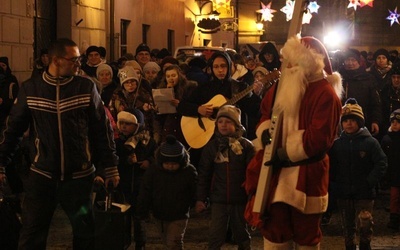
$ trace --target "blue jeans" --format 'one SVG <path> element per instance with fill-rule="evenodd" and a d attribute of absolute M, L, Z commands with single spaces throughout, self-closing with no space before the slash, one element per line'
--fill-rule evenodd
<path fill-rule="evenodd" d="M 79 179 L 62 181 L 50 179 L 31 171 L 29 178 L 22 209 L 22 228 L 19 243 L 19 249 L 32 249 L 37 250 L 42 249 L 46 249 L 46 243 L 49 229 L 53 214 L 59 203 L 69 219 L 72 227 L 73 235 L 73 249 L 94 249 L 94 220 L 91 200 L 93 179 L 93 175 Z"/>

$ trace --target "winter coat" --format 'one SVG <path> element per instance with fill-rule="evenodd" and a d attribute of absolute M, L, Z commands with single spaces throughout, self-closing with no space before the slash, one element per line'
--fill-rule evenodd
<path fill-rule="evenodd" d="M 17 100 L 12 109 L 6 125 L 5 138 L 0 145 L 0 174 L 9 161 L 10 157 L 15 151 L 20 139 L 25 131 L 30 127 L 30 141 L 34 148 L 32 158 L 31 170 L 48 178 L 61 180 L 82 178 L 95 173 L 95 167 L 107 177 L 118 176 L 117 166 L 118 158 L 115 153 L 115 145 L 112 134 L 112 130 L 99 94 L 94 83 L 89 79 L 79 76 L 74 76 L 59 78 L 52 77 L 44 71 L 43 75 L 32 78 L 22 84 L 18 94 Z"/>
<path fill-rule="evenodd" d="M 140 185 L 134 182 L 140 182 L 140 180 L 143 176 L 146 170 L 141 168 L 140 169 L 141 162 L 145 161 L 145 160 L 149 161 L 150 165 L 154 164 L 154 153 L 157 148 L 156 143 L 154 139 L 150 137 L 148 131 L 142 130 L 141 132 L 128 138 L 122 135 L 120 135 L 118 139 L 115 140 L 116 144 L 117 154 L 119 157 L 119 162 L 118 169 L 120 176 L 120 185 L 124 191 L 127 191 L 127 193 L 134 193 L 138 194 Z M 135 148 L 124 144 L 128 141 L 132 141 L 132 138 L 137 143 Z M 129 201 L 134 197 L 125 197 Z M 136 160 L 135 162 L 132 161 L 133 155 Z"/>
<path fill-rule="evenodd" d="M 151 211 L 154 217 L 159 220 L 168 221 L 180 220 L 189 218 L 189 213 L 190 207 L 193 207 L 196 198 L 197 172 L 193 165 L 190 164 L 187 152 L 186 155 L 180 165 L 178 170 L 173 172 L 164 170 L 162 167 L 162 162 L 156 160 L 156 164 L 151 166 L 145 173 L 138 200 L 137 216 L 142 219 L 146 218 L 148 216 L 148 212 Z M 159 156 L 160 154 L 158 150 L 156 153 L 156 159 L 160 159 Z"/>
<path fill-rule="evenodd" d="M 12 106 L 17 96 L 19 88 L 18 83 L 19 82 L 15 82 L 9 81 L 9 78 L 7 78 L 3 75 L 0 74 L 0 100 L 1 98 L 0 107 L 0 134 L 5 125 L 6 119 L 10 112 Z M 1 139 L 1 134 L 0 137 Z"/>
<path fill-rule="evenodd" d="M 397 132 L 389 131 L 388 134 L 383 137 L 381 144 L 383 150 L 387 156 L 388 160 L 388 171 L 387 176 L 389 176 L 390 185 L 393 187 L 400 187 L 400 132 Z"/>
<path fill-rule="evenodd" d="M 336 139 L 329 153 L 330 157 L 330 186 L 335 197 L 339 199 L 353 199 L 357 200 L 366 199 L 374 199 L 376 195 L 376 186 L 384 174 L 387 168 L 387 158 L 382 149 L 378 141 L 373 137 L 365 127 L 360 129 L 357 133 L 349 135 L 344 132 L 341 133 L 340 137 Z"/>
<path fill-rule="evenodd" d="M 386 68 L 382 69 L 378 69 L 378 67 L 374 64 L 369 68 L 366 71 L 374 77 L 376 85 L 376 89 L 379 91 L 381 91 L 384 86 L 392 84 L 391 83 L 391 71 L 392 65 L 390 61 L 389 60 L 389 64 Z"/>
<path fill-rule="evenodd" d="M 229 148 L 228 153 L 229 162 L 219 162 L 216 157 L 221 147 L 221 141 L 225 137 L 216 137 L 210 141 L 204 146 L 198 169 L 199 173 L 199 181 L 197 189 L 197 199 L 200 201 L 205 201 L 209 196 L 211 203 L 228 204 L 245 204 L 247 201 L 247 195 L 243 186 L 242 185 L 245 181 L 247 165 L 255 154 L 253 143 L 243 137 L 239 138 L 238 141 L 243 148 L 241 154 L 235 154 L 232 149 L 232 147 Z"/>
<path fill-rule="evenodd" d="M 376 88 L 376 84 L 375 79 L 362 68 L 355 70 L 339 70 L 343 80 L 342 82 L 344 91 L 342 98 L 342 104 L 344 105 L 345 101 L 349 98 L 355 98 L 360 106 L 362 107 L 365 118 L 366 127 L 370 129 L 372 123 L 381 124 L 382 119 L 382 115 L 380 98 L 378 92 Z"/>
<path fill-rule="evenodd" d="M 380 93 L 380 97 L 382 105 L 382 125 L 380 130 L 382 136 L 386 134 L 390 126 L 390 122 L 389 118 L 391 113 L 395 110 L 400 108 L 400 89 L 398 90 L 394 89 L 392 85 L 393 84 L 388 84 L 382 89 Z"/>

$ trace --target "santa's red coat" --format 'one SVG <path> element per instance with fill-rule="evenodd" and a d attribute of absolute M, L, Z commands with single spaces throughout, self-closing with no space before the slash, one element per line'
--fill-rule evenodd
<path fill-rule="evenodd" d="M 301 101 L 299 116 L 298 130 L 288 131 L 286 141 L 278 144 L 285 146 L 290 160 L 294 162 L 305 160 L 322 155 L 325 155 L 322 159 L 302 165 L 279 169 L 274 169 L 271 184 L 271 190 L 269 203 L 283 202 L 292 206 L 306 214 L 313 214 L 325 212 L 328 204 L 329 159 L 326 154 L 335 139 L 337 127 L 339 123 L 341 108 L 341 103 L 339 98 L 332 86 L 326 79 L 322 79 L 315 82 L 310 82 Z M 259 139 L 255 139 L 255 144 L 259 150 L 254 158 L 250 163 L 246 175 L 245 187 L 248 194 L 254 194 L 257 187 L 258 175 L 261 167 L 263 154 L 263 150 Z M 263 115 L 257 130 L 258 135 L 269 126 L 271 116 L 272 100 L 275 90 L 271 89 L 263 99 L 261 109 Z"/>

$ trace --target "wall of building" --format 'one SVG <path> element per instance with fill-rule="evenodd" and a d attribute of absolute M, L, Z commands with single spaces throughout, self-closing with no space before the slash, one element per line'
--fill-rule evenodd
<path fill-rule="evenodd" d="M 122 3 L 121 1 L 116 1 L 115 10 L 115 32 L 116 42 L 119 43 L 118 35 L 120 31 L 120 19 L 129 20 L 130 24 L 128 28 L 128 45 L 127 43 L 128 52 L 135 54 L 136 47 L 142 42 L 142 24 L 151 26 L 147 37 L 147 43 L 151 49 L 156 48 L 167 48 L 168 42 L 168 30 L 173 30 L 174 32 L 173 50 L 178 46 L 186 45 L 185 36 L 187 35 L 185 29 L 185 12 L 184 10 L 185 6 L 184 1 L 178 0 L 165 0 L 161 1 L 157 0 L 137 0 L 135 1 L 126 1 Z"/>
<path fill-rule="evenodd" d="M 34 13 L 33 8 L 34 0 L 0 0 L 0 56 L 8 56 L 10 67 L 13 73 L 17 78 L 20 83 L 30 77 L 33 64 L 33 15 Z"/>

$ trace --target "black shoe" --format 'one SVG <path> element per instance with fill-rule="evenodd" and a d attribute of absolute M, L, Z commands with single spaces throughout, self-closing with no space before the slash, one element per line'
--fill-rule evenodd
<path fill-rule="evenodd" d="M 321 224 L 322 226 L 329 225 L 331 222 L 331 215 L 332 217 L 331 213 L 329 213 L 327 212 L 323 214 L 321 220 Z"/>

